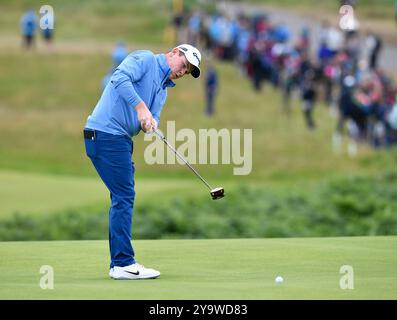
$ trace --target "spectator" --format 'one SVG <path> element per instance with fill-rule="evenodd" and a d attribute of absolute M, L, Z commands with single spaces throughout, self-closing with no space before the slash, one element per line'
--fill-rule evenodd
<path fill-rule="evenodd" d="M 377 68 L 378 57 L 382 47 L 382 41 L 380 37 L 372 32 L 369 32 L 367 37 L 366 40 L 366 44 L 368 51 L 369 68 L 373 70 Z"/>
<path fill-rule="evenodd" d="M 221 18 L 217 20 L 219 31 L 219 35 L 218 42 L 219 44 L 217 48 L 218 49 L 217 54 L 218 57 L 223 60 L 233 60 L 234 56 L 233 48 L 234 48 L 235 33 L 236 29 L 234 23 L 230 19 L 225 17 L 221 17 Z"/>
<path fill-rule="evenodd" d="M 351 31 L 345 32 L 345 48 L 339 52 L 344 54 L 349 58 L 353 68 L 355 69 L 357 68 L 357 64 L 359 60 L 361 47 L 360 39 L 359 35 L 357 31 L 349 30 Z"/>
<path fill-rule="evenodd" d="M 312 114 L 314 107 L 316 97 L 315 84 L 314 82 L 315 78 L 315 74 L 313 70 L 308 70 L 305 74 L 302 83 L 302 108 L 306 122 L 307 127 L 312 130 L 315 129 L 315 125 Z"/>
<path fill-rule="evenodd" d="M 48 48 L 51 49 L 53 46 L 53 29 L 52 29 L 47 28 L 42 30 L 42 35 L 46 43 Z"/>
<path fill-rule="evenodd" d="M 335 83 L 340 76 L 340 70 L 336 58 L 334 58 L 328 62 L 325 66 L 323 72 L 324 72 L 325 98 L 325 102 L 326 102 L 328 106 L 334 107 L 335 103 L 334 94 L 334 87 Z"/>
<path fill-rule="evenodd" d="M 353 100 L 352 118 L 358 128 L 359 140 L 363 141 L 367 139 L 368 135 L 368 131 L 369 117 L 372 113 L 373 105 L 371 98 L 373 87 L 371 79 L 371 75 L 368 73 L 363 75 L 362 79 L 358 85 L 354 90 L 352 96 Z"/>
<path fill-rule="evenodd" d="M 46 16 L 46 20 L 45 23 L 46 27 L 44 28 L 42 28 L 42 35 L 44 40 L 47 45 L 48 49 L 52 49 L 53 47 L 54 27 L 54 14 L 53 14 Z"/>
<path fill-rule="evenodd" d="M 23 35 L 23 46 L 28 50 L 35 46 L 35 34 L 37 27 L 37 17 L 33 9 L 29 9 L 22 17 L 20 22 L 22 37 Z"/>
<path fill-rule="evenodd" d="M 173 6 L 172 4 L 173 12 L 173 25 L 175 29 L 176 37 L 176 41 L 177 43 L 182 42 L 182 28 L 184 20 L 184 7 L 183 0 L 173 0 Z"/>
<path fill-rule="evenodd" d="M 386 143 L 387 145 L 391 145 L 397 143 L 397 95 L 396 97 L 396 101 L 392 107 L 390 109 L 386 116 Z"/>
<path fill-rule="evenodd" d="M 350 126 L 350 118 L 353 106 L 352 97 L 352 92 L 355 86 L 356 81 L 354 77 L 351 73 L 347 73 L 342 75 L 340 81 L 340 88 L 338 105 L 339 109 L 339 116 L 335 132 L 332 139 L 333 143 L 333 148 L 335 152 L 339 153 L 341 150 L 342 140 L 342 136 L 346 121 L 348 124 L 348 129 L 350 129 L 349 124 Z M 354 149 L 355 141 L 349 140 L 349 147 L 352 148 Z M 351 129 L 349 132 L 349 134 L 351 133 Z M 351 145 L 354 147 L 350 147 Z"/>
<path fill-rule="evenodd" d="M 264 45 L 263 41 L 259 40 L 260 41 L 255 41 L 250 49 L 248 57 L 249 61 L 250 68 L 252 73 L 252 82 L 255 90 L 258 92 L 262 89 L 261 88 L 262 81 L 264 77 L 262 67 L 262 54 L 261 54 L 264 49 Z"/>
<path fill-rule="evenodd" d="M 342 48 L 344 39 L 342 33 L 334 27 L 331 26 L 328 22 L 324 22 L 320 31 L 320 43 L 321 45 L 318 51 L 318 57 L 323 66 L 327 61 L 335 56 L 338 51 Z"/>
<path fill-rule="evenodd" d="M 201 23 L 201 18 L 199 13 L 198 12 L 194 12 L 190 17 L 188 21 L 188 43 L 190 43 L 194 46 L 197 46 L 200 33 Z"/>
<path fill-rule="evenodd" d="M 210 33 L 210 29 L 212 26 L 212 17 L 208 16 L 203 16 L 201 20 L 200 31 L 200 42 L 204 48 L 206 55 L 210 55 L 212 54 L 213 46 L 214 44 Z"/>
<path fill-rule="evenodd" d="M 118 67 L 125 58 L 127 57 L 128 53 L 125 43 L 120 41 L 121 42 L 118 42 L 115 48 L 112 53 L 112 64 L 114 69 Z"/>
<path fill-rule="evenodd" d="M 276 42 L 285 43 L 290 39 L 291 35 L 290 36 L 290 32 L 288 29 L 284 24 L 281 23 L 274 26 L 272 34 L 273 37 Z"/>
<path fill-rule="evenodd" d="M 356 81 L 353 75 L 349 74 L 343 76 L 341 80 L 339 100 L 339 117 L 336 130 L 339 135 L 343 133 L 345 121 L 351 117 L 353 106 L 352 96 L 352 92 L 354 89 Z"/>
<path fill-rule="evenodd" d="M 214 106 L 215 99 L 218 89 L 218 76 L 215 67 L 210 63 L 208 66 L 205 83 L 206 87 L 205 89 L 206 95 L 206 113 L 208 116 L 212 116 L 214 114 L 215 110 L 215 104 Z"/>
<path fill-rule="evenodd" d="M 246 75 L 246 68 L 248 60 L 248 52 L 251 35 L 251 32 L 249 28 L 249 23 L 248 19 L 244 16 L 240 14 L 238 21 L 236 36 L 236 42 L 235 44 L 237 63 L 240 69 L 242 75 Z"/>
<path fill-rule="evenodd" d="M 309 52 L 310 48 L 310 31 L 308 27 L 306 26 L 304 26 L 301 30 L 301 31 L 298 44 L 299 49 L 305 52 Z"/>
<path fill-rule="evenodd" d="M 282 61 L 283 65 L 280 75 L 280 85 L 282 92 L 282 100 L 283 108 L 284 112 L 288 115 L 290 114 L 291 106 L 290 102 L 292 93 L 295 88 L 299 86 L 299 77 L 300 57 L 298 53 L 295 49 L 291 49 L 285 53 Z"/>
<path fill-rule="evenodd" d="M 395 130 L 397 130 L 397 101 L 393 106 L 389 113 L 388 113 L 387 117 L 387 121 L 391 128 Z"/>
<path fill-rule="evenodd" d="M 354 8 L 356 5 L 357 0 L 340 0 L 340 6 L 346 5 L 350 5 L 351 6 Z"/>

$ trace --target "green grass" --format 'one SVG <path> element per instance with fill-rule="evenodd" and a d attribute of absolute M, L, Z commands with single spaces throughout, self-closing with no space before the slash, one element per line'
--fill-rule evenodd
<path fill-rule="evenodd" d="M 51 175 L 28 173 L 23 173 L 11 171 L 0 171 L 0 181 L 7 181 L 7 184 L 0 184 L 0 197 L 2 200 L 1 207 L 0 218 L 5 218 L 16 212 L 27 212 L 33 214 L 37 214 L 50 211 L 55 211 L 61 208 L 73 207 L 93 204 L 101 201 L 105 201 L 108 192 L 98 179 L 83 177 L 78 177 L 66 176 L 60 177 Z"/>
<path fill-rule="evenodd" d="M 146 265 L 159 269 L 162 273 L 159 279 L 146 281 L 115 281 L 108 278 L 108 242 L 102 241 L 4 242 L 0 248 L 1 259 L 0 264 L 0 299 L 198 299 L 397 299 L 397 277 L 396 262 L 397 237 L 354 237 L 349 238 L 252 239 L 186 240 L 134 241 L 138 261 Z M 39 287 L 41 265 L 51 265 L 54 270 L 54 290 L 44 290 Z M 344 265 L 353 266 L 354 276 L 354 290 L 340 290 L 340 268 Z M 277 275 L 283 276 L 285 282 L 281 285 L 275 284 L 274 280 Z"/>
<path fill-rule="evenodd" d="M 160 0 L 140 1 L 125 1 L 121 0 L 113 1 L 108 1 L 104 0 L 98 1 L 93 0 L 77 1 L 50 0 L 44 3 L 53 7 L 55 15 L 55 35 L 57 40 L 90 40 L 95 39 L 101 41 L 115 41 L 122 39 L 131 43 L 157 43 L 162 41 L 164 27 L 168 24 L 169 20 L 167 14 L 171 12 L 171 6 L 165 2 Z M 19 29 L 19 20 L 25 10 L 29 8 L 33 8 L 39 18 L 39 8 L 45 4 L 30 0 L 20 0 L 18 1 L 2 1 L 0 8 L 0 35 L 5 37 L 18 35 Z"/>

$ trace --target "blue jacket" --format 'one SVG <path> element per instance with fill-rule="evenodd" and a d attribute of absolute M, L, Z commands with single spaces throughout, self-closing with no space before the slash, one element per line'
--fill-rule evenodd
<path fill-rule="evenodd" d="M 144 50 L 140 50 L 131 53 L 125 59 L 115 70 L 103 92 L 96 106 L 91 115 L 87 118 L 86 128 L 94 129 L 116 135 L 127 135 L 131 137 L 136 135 L 140 132 L 141 128 L 136 111 L 134 107 L 143 100 L 158 123 L 160 123 L 160 114 L 165 103 L 167 95 L 167 87 L 172 87 L 176 84 L 169 79 L 171 70 L 167 63 L 164 54 L 154 54 L 150 51 Z"/>
<path fill-rule="evenodd" d="M 31 10 L 22 16 L 21 21 L 21 31 L 24 36 L 33 36 L 37 27 L 37 18 L 33 10 Z"/>

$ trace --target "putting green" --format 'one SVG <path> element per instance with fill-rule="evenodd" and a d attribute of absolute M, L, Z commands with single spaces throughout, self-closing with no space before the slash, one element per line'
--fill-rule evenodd
<path fill-rule="evenodd" d="M 395 253 L 397 249 L 397 236 L 386 237 L 295 238 L 283 239 L 233 239 L 199 240 L 143 240 L 134 242 L 138 262 L 151 267 L 158 268 L 162 273 L 159 279 L 142 281 L 116 281 L 108 278 L 108 241 L 1 242 L 0 250 L 0 299 L 202 299 L 397 299 L 397 257 Z M 44 265 L 52 266 L 54 273 L 54 289 L 40 289 L 40 268 Z M 355 289 L 340 289 L 340 281 L 348 275 L 340 273 L 341 267 L 346 265 L 351 266 L 353 271 L 352 283 Z M 276 284 L 274 280 L 277 275 L 284 277 L 284 283 Z"/>

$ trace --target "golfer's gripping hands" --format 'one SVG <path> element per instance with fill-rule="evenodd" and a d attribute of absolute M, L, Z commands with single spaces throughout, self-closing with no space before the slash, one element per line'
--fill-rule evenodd
<path fill-rule="evenodd" d="M 140 122 L 142 130 L 146 133 L 149 133 L 157 129 L 157 122 L 153 117 L 151 113 L 144 102 L 142 101 L 137 105 L 134 107 L 137 112 L 138 121 Z"/>

